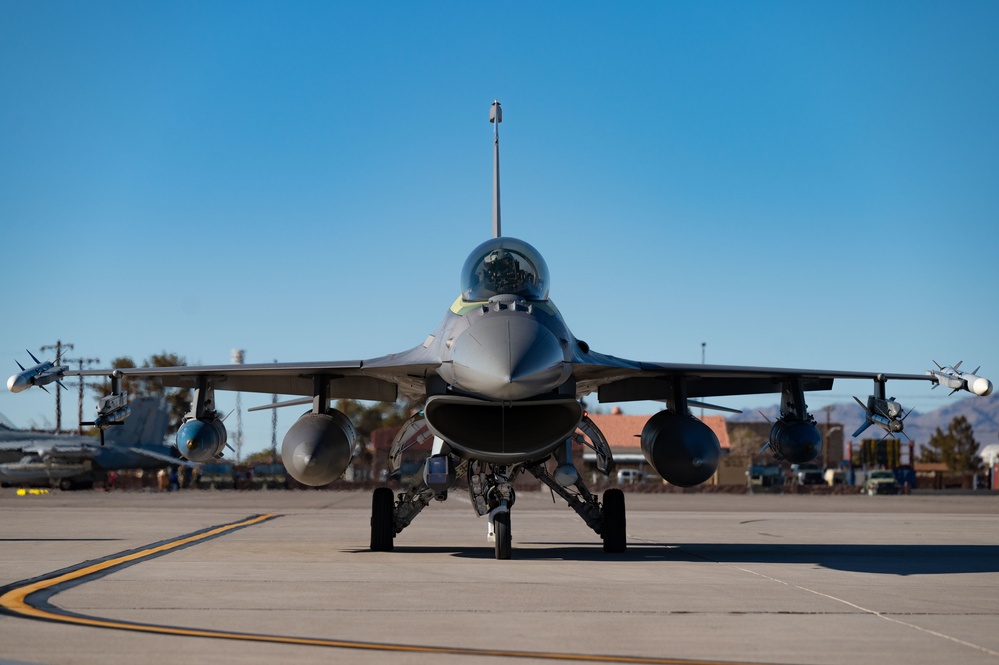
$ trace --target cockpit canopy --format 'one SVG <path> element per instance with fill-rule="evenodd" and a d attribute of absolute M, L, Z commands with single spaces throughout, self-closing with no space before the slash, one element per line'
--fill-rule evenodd
<path fill-rule="evenodd" d="M 497 295 L 517 295 L 529 300 L 548 300 L 549 278 L 547 265 L 538 251 L 526 242 L 510 237 L 491 238 L 472 250 L 463 267 L 461 280 L 462 298 L 467 301 L 481 301 Z"/>

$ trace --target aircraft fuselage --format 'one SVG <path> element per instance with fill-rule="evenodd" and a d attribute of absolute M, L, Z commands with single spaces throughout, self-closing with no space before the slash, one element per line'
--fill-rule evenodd
<path fill-rule="evenodd" d="M 441 326 L 443 354 L 437 390 L 429 390 L 425 413 L 431 431 L 448 443 L 458 456 L 500 464 L 506 464 L 543 459 L 574 432 L 582 416 L 582 410 L 576 399 L 571 362 L 574 339 L 554 306 L 548 301 L 531 301 L 512 295 L 497 295 L 484 302 L 456 301 Z"/>

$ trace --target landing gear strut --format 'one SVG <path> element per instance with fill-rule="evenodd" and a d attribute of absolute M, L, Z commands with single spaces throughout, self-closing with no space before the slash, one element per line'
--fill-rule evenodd
<path fill-rule="evenodd" d="M 516 499 L 512 480 L 521 472 L 528 471 L 562 498 L 602 539 L 604 551 L 612 554 L 625 552 L 627 547 L 626 515 L 624 494 L 619 488 L 604 491 L 602 502 L 590 491 L 571 463 L 570 450 L 567 445 L 565 454 L 554 454 L 555 472 L 549 471 L 548 460 L 526 464 L 500 465 L 474 460 L 462 460 L 440 451 L 429 457 L 428 472 L 418 476 L 405 491 L 395 496 L 391 487 L 376 488 L 372 498 L 371 533 L 370 547 L 372 551 L 393 551 L 394 536 L 404 530 L 422 510 L 434 500 L 445 500 L 448 490 L 456 480 L 467 476 L 469 495 L 473 506 L 479 516 L 489 518 L 488 537 L 494 544 L 496 559 L 504 560 L 512 557 L 511 511 Z M 604 466 L 610 468 L 609 455 Z"/>

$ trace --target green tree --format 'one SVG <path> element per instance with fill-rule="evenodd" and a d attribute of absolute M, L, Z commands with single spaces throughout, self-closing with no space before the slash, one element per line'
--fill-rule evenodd
<path fill-rule="evenodd" d="M 166 399 L 170 409 L 170 422 L 169 431 L 173 432 L 182 424 L 184 415 L 190 410 L 191 398 L 191 390 L 182 388 L 166 388 L 156 379 L 126 378 L 122 382 L 122 389 L 129 393 L 130 399 L 142 397 L 158 397 Z M 167 367 L 186 365 L 186 360 L 177 354 L 164 352 L 155 354 L 143 361 L 142 368 Z M 90 385 L 100 398 L 111 393 L 110 378 Z M 111 364 L 112 369 L 137 368 L 132 358 L 123 356 L 114 359 Z"/>
<path fill-rule="evenodd" d="M 336 405 L 337 409 L 343 412 L 349 417 L 355 428 L 360 439 L 365 442 L 369 440 L 372 432 L 377 429 L 402 425 L 415 410 L 416 406 L 406 401 L 399 401 L 392 403 L 377 402 L 369 404 L 353 400 L 339 400 Z"/>
<path fill-rule="evenodd" d="M 368 403 L 351 400 L 339 400 L 336 404 L 336 408 L 348 416 L 357 431 L 357 456 L 354 462 L 355 473 L 365 474 L 373 472 L 373 450 L 371 444 L 371 434 L 377 429 L 402 425 L 418 407 L 407 401 L 399 401 L 392 403 L 377 402 Z"/>
<path fill-rule="evenodd" d="M 981 466 L 981 460 L 978 454 L 979 445 L 974 437 L 973 428 L 964 415 L 953 418 L 945 433 L 938 427 L 921 453 L 918 461 L 925 462 L 943 462 L 950 471 L 978 471 Z"/>

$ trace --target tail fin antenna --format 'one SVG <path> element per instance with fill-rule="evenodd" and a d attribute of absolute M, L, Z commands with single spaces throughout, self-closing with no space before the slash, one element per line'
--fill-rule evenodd
<path fill-rule="evenodd" d="M 498 126 L 502 121 L 502 111 L 501 106 L 498 100 L 494 100 L 490 110 L 490 122 L 494 124 L 494 181 L 493 204 L 493 238 L 501 237 L 500 202 L 499 150 Z"/>

